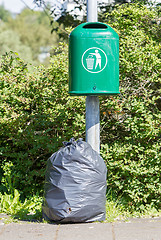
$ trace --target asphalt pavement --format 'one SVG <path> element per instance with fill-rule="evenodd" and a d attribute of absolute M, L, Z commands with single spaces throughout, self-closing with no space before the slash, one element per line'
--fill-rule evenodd
<path fill-rule="evenodd" d="M 131 219 L 126 222 L 102 223 L 95 222 L 95 223 L 70 224 L 57 224 L 41 223 L 22 221 L 5 224 L 5 215 L 0 214 L 0 240 L 161 240 L 161 218 L 135 219 Z"/>

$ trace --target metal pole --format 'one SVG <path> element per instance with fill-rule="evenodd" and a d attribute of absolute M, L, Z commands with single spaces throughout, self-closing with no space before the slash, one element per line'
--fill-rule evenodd
<path fill-rule="evenodd" d="M 98 21 L 97 6 L 97 0 L 87 0 L 87 22 L 96 22 Z"/>
<path fill-rule="evenodd" d="M 91 145 L 93 149 L 99 153 L 100 153 L 100 115 L 99 104 L 99 100 L 98 96 L 87 96 L 86 99 L 86 142 L 87 142 Z M 97 22 L 97 0 L 87 0 L 87 22 Z"/>

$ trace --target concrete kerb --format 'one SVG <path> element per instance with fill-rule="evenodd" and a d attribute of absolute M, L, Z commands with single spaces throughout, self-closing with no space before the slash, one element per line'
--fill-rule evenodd
<path fill-rule="evenodd" d="M 102 223 L 93 223 L 71 224 L 61 224 L 35 223 L 31 222 L 21 221 L 14 223 L 5 224 L 4 221 L 5 216 L 1 214 L 0 217 L 0 240 L 10 240 L 8 239 L 16 240 L 44 240 L 48 239 L 57 240 L 161 240 L 161 218 L 136 219 L 132 219 L 127 222 Z"/>

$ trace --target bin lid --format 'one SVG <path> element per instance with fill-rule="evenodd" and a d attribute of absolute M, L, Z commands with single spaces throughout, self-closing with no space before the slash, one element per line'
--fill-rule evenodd
<path fill-rule="evenodd" d="M 98 22 L 87 22 L 79 25 L 70 33 L 69 37 L 82 38 L 102 38 L 115 39 L 119 39 L 119 37 L 115 30 L 108 25 L 104 23 Z"/>

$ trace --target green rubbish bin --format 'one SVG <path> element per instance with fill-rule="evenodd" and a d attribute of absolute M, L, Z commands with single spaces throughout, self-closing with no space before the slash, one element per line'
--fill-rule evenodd
<path fill-rule="evenodd" d="M 111 27 L 106 24 L 98 22 L 86 22 L 76 27 L 71 33 L 69 37 L 69 95 L 113 95 L 119 93 L 119 36 Z"/>

